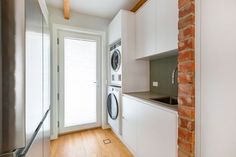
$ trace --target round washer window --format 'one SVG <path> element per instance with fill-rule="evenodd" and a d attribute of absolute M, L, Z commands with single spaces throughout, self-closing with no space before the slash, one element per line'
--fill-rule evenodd
<path fill-rule="evenodd" d="M 111 66 L 114 71 L 118 71 L 120 67 L 121 61 L 121 55 L 119 51 L 119 50 L 116 49 L 113 53 L 111 57 Z"/>
<path fill-rule="evenodd" d="M 109 94 L 107 100 L 107 107 L 108 113 L 111 119 L 116 120 L 118 116 L 119 109 L 118 108 L 118 103 L 117 99 L 114 94 Z"/>

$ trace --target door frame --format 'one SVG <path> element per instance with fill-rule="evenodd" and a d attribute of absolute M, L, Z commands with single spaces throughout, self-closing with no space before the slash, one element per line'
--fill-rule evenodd
<path fill-rule="evenodd" d="M 99 36 L 75 32 L 67 31 L 58 31 L 58 35 L 60 43 L 58 46 L 59 48 L 59 52 L 58 50 L 59 56 L 59 66 L 60 68 L 58 78 L 59 76 L 59 92 L 60 96 L 59 101 L 59 133 L 62 134 L 86 129 L 93 128 L 101 126 L 101 87 L 100 89 L 101 81 L 101 40 Z M 64 41 L 63 43 L 64 38 L 76 39 L 80 39 L 90 41 L 96 41 L 96 69 L 96 112 L 97 116 L 96 117 L 97 121 L 95 123 L 91 123 L 80 125 L 68 127 L 64 127 L 64 119 L 65 121 L 64 114 L 64 109 L 65 105 L 64 96 L 64 78 L 65 74 L 64 63 Z"/>
<path fill-rule="evenodd" d="M 107 91 L 106 87 L 107 83 L 107 76 L 106 78 L 107 72 L 107 60 L 106 55 L 108 51 L 107 45 L 106 32 L 104 31 L 100 31 L 78 27 L 64 25 L 58 24 L 52 24 L 52 63 L 52 71 L 52 77 L 51 75 L 52 82 L 51 86 L 52 90 L 52 102 L 51 127 L 51 139 L 57 139 L 59 134 L 58 121 L 59 123 L 59 106 L 58 95 L 59 87 L 58 70 L 57 72 L 58 65 L 58 61 L 59 57 L 58 52 L 58 46 L 57 42 L 58 34 L 59 31 L 66 31 L 92 35 L 99 36 L 101 40 L 101 77 L 100 75 L 101 83 L 100 89 L 101 91 L 101 97 L 100 101 L 101 107 L 101 125 L 103 129 L 108 128 L 110 127 L 107 123 L 106 108 L 106 95 Z"/>
<path fill-rule="evenodd" d="M 59 68 L 60 66 L 59 75 L 59 91 L 60 95 L 59 104 L 59 132 L 60 134 L 72 132 L 101 126 L 101 100 L 100 102 L 101 94 L 100 86 L 101 84 L 101 74 L 100 76 L 101 70 L 101 41 L 100 37 L 96 35 L 85 34 L 74 32 L 64 31 L 60 31 L 58 32 L 59 42 L 60 40 L 59 49 Z M 96 116 L 97 121 L 95 123 L 73 126 L 65 128 L 64 125 L 64 116 L 65 110 L 63 109 L 65 104 L 64 93 L 65 92 L 64 87 L 64 79 L 65 75 L 64 62 L 64 46 L 63 41 L 65 37 L 73 39 L 80 39 L 90 41 L 96 41 L 97 46 L 96 51 L 96 102 L 96 110 L 97 118 Z"/>

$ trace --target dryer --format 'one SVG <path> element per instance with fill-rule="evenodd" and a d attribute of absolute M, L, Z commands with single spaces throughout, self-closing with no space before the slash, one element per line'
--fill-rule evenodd
<path fill-rule="evenodd" d="M 122 50 L 121 41 L 119 41 L 110 46 L 110 85 L 121 86 L 122 84 Z"/>
<path fill-rule="evenodd" d="M 114 132 L 118 135 L 122 135 L 121 128 L 121 95 L 121 88 L 119 87 L 108 86 L 107 106 L 107 108 L 108 122 Z"/>

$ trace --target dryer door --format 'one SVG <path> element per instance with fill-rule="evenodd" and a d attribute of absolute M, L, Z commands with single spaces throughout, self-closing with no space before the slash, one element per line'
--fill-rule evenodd
<path fill-rule="evenodd" d="M 111 119 L 116 120 L 118 116 L 119 112 L 118 103 L 116 96 L 114 94 L 110 93 L 108 96 L 107 101 L 107 108 L 109 116 Z"/>
<path fill-rule="evenodd" d="M 115 52 L 112 53 L 111 60 L 111 66 L 114 71 L 118 71 L 120 69 L 121 61 L 121 54 L 119 50 L 117 49 L 113 51 Z"/>

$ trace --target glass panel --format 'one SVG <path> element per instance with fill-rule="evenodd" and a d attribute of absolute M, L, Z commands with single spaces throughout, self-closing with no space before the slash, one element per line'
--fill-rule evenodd
<path fill-rule="evenodd" d="M 116 119 L 118 115 L 118 103 L 116 98 L 113 94 L 112 96 L 112 100 L 111 109 L 111 117 L 112 119 Z"/>
<path fill-rule="evenodd" d="M 112 54 L 111 63 L 112 68 L 114 71 L 118 71 L 120 67 L 120 61 L 121 63 L 120 58 L 121 60 L 120 52 L 117 50 L 113 52 L 115 53 Z"/>
<path fill-rule="evenodd" d="M 50 92 L 51 92 L 50 88 L 51 84 L 50 80 L 51 80 L 50 72 L 51 65 L 50 67 L 51 62 L 50 45 L 50 34 L 49 29 L 44 20 L 43 35 L 43 96 L 44 114 L 45 114 L 47 110 L 48 110 L 51 103 L 50 96 L 51 98 Z"/>
<path fill-rule="evenodd" d="M 110 118 L 115 119 L 113 120 L 117 119 L 118 113 L 119 112 L 118 109 L 118 103 L 116 97 L 115 98 L 114 94 L 109 94 L 108 96 L 107 103 L 107 107 Z"/>
<path fill-rule="evenodd" d="M 26 126 L 27 142 L 28 142 L 38 126 L 43 117 L 43 82 L 42 77 L 43 79 L 43 71 L 42 66 L 43 68 L 42 43 L 42 31 L 41 33 L 39 29 L 38 31 L 40 32 L 27 31 L 26 34 L 26 85 L 25 89 L 26 99 Z"/>
<path fill-rule="evenodd" d="M 65 38 L 64 41 L 64 127 L 68 127 L 86 124 L 93 123 L 97 122 L 97 118 L 96 93 L 96 54 L 96 41 L 88 41 L 76 39 L 69 39 Z"/>

